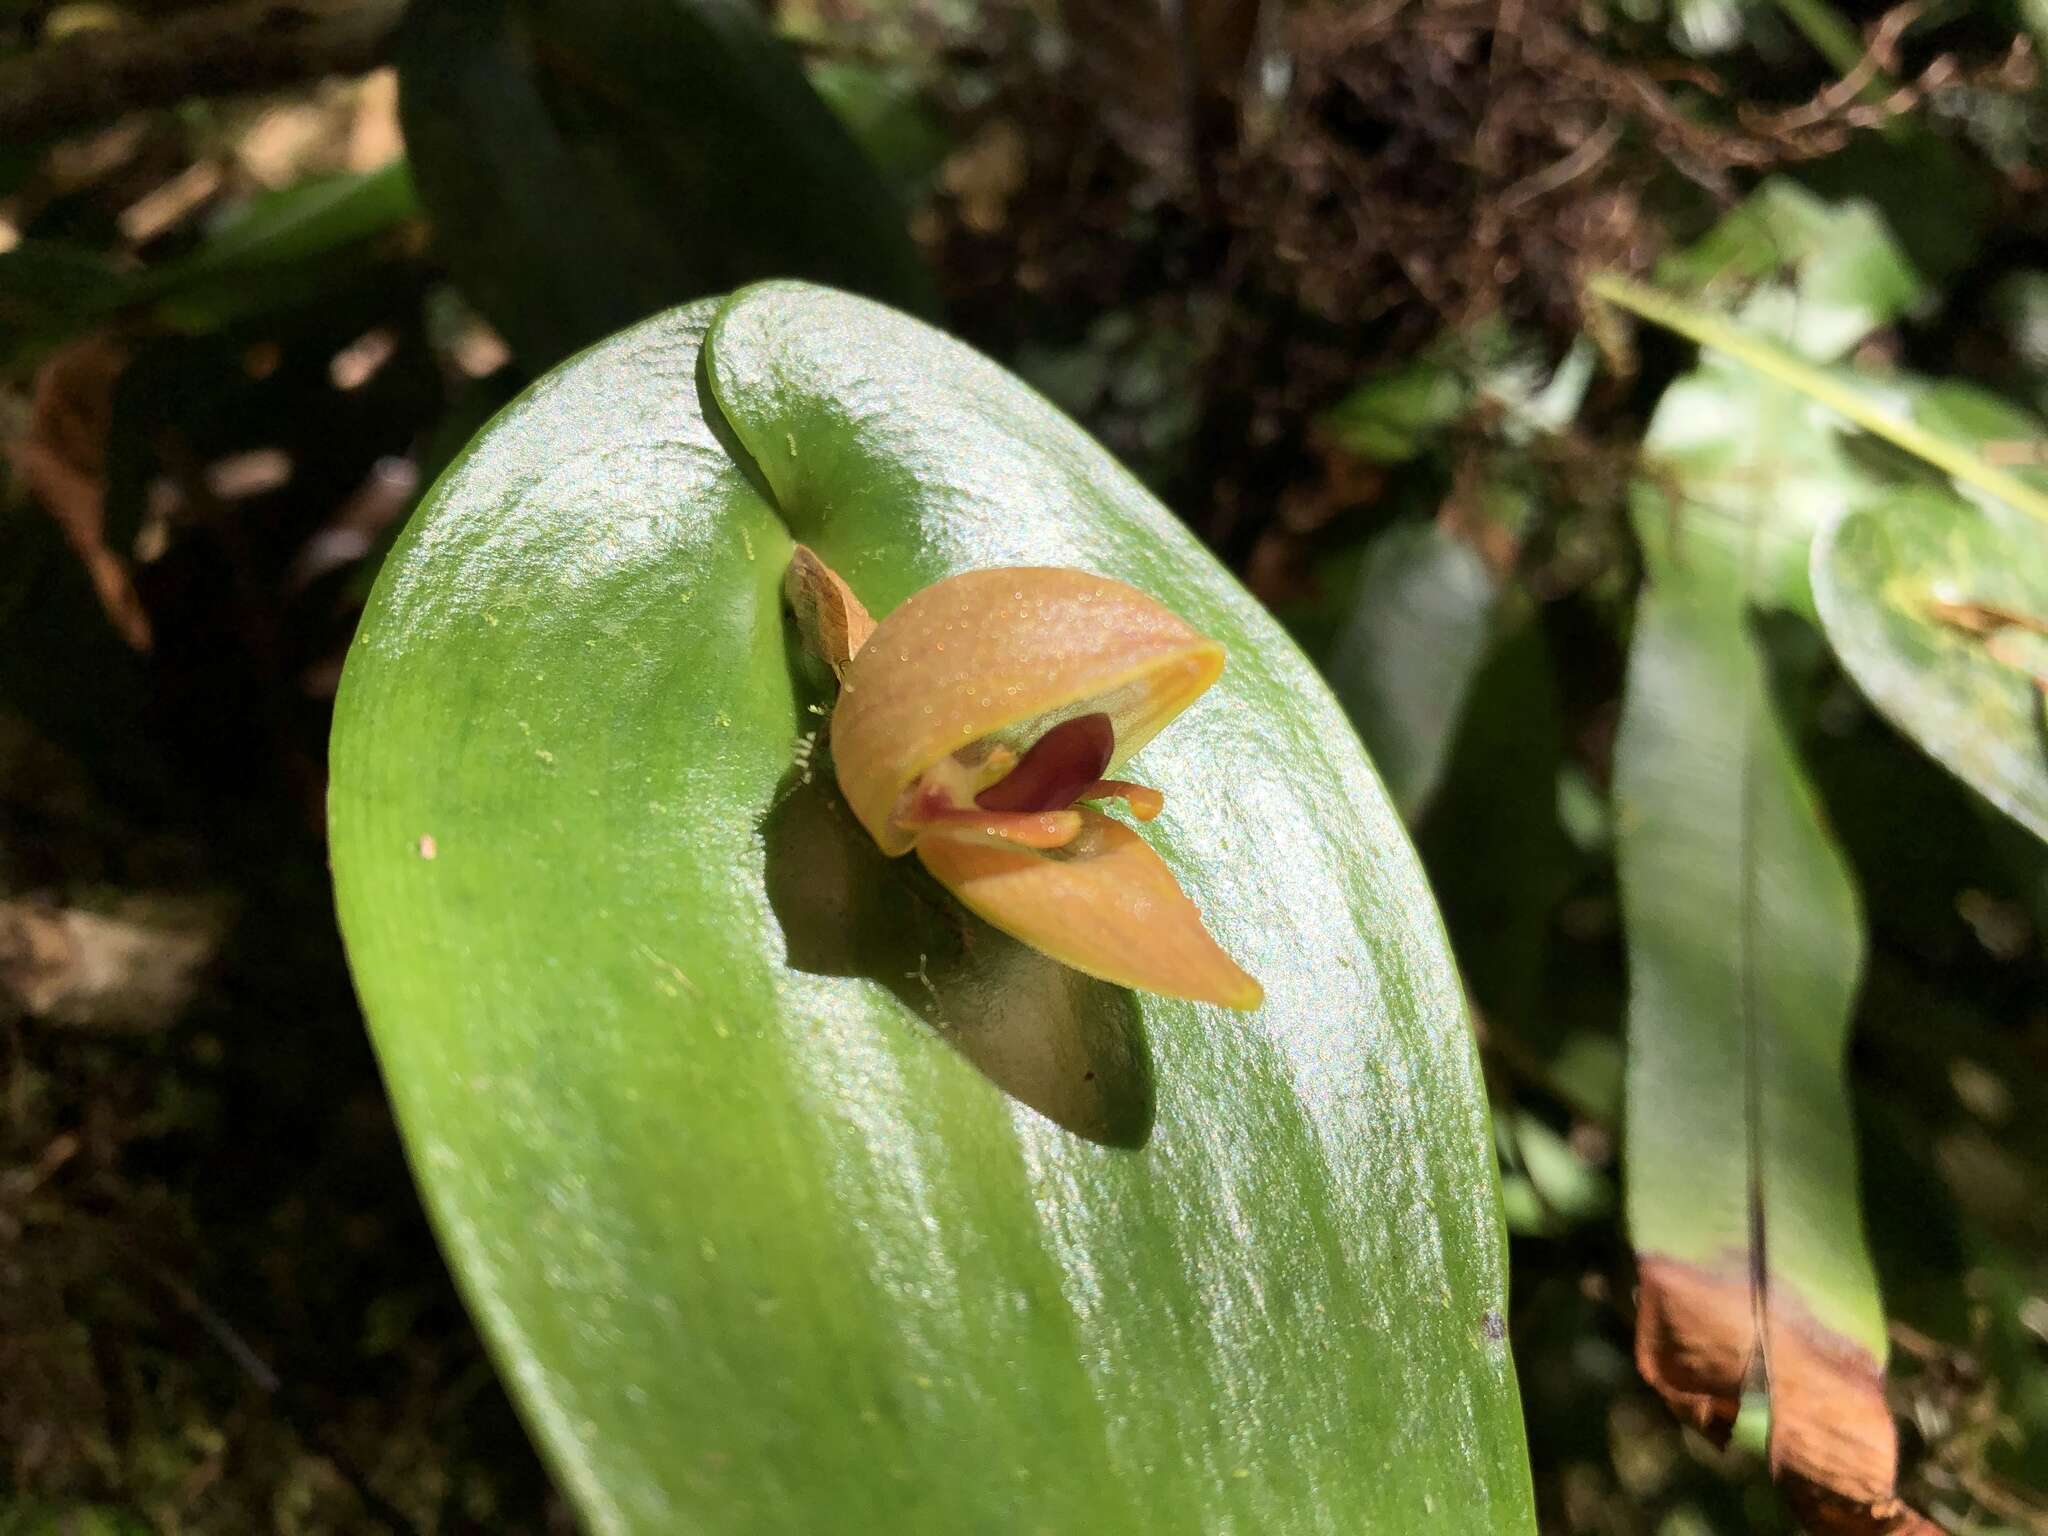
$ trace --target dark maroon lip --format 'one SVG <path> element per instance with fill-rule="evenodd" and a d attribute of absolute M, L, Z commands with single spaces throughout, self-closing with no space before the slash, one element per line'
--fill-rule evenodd
<path fill-rule="evenodd" d="M 1062 810 L 1072 805 L 1082 792 L 1100 780 L 1114 753 L 1115 731 L 1109 715 L 1096 712 L 1065 721 L 1047 732 L 1025 752 L 1008 775 L 976 796 L 975 805 L 983 810 L 1003 812 L 1038 812 Z"/>

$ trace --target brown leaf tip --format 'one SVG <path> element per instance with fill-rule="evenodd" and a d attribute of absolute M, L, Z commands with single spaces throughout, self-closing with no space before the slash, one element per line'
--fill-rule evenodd
<path fill-rule="evenodd" d="M 1760 1311 L 1746 1254 L 1733 1253 L 1710 1267 L 1655 1254 L 1641 1254 L 1636 1347 L 1637 1368 L 1677 1415 L 1718 1444 L 1725 1444 L 1753 1365 L 1761 1358 L 1771 1403 L 1770 1468 L 1802 1525 L 1821 1536 L 1930 1536 L 1937 1529 L 1896 1497 L 1897 1435 L 1884 1394 L 1882 1361 L 1867 1348 L 1824 1325 L 1782 1285 L 1770 1290 Z"/>
<path fill-rule="evenodd" d="M 1636 1366 L 1643 1377 L 1663 1398 L 1672 1411 L 1718 1446 L 1725 1446 L 1739 1409 L 1744 1383 L 1757 1348 L 1751 1287 L 1745 1264 L 1712 1270 L 1657 1254 L 1639 1255 L 1640 1284 L 1635 1335 Z"/>
<path fill-rule="evenodd" d="M 843 680 L 844 669 L 876 628 L 876 623 L 847 583 L 807 546 L 795 545 L 784 578 L 783 591 L 807 650 L 824 662 Z"/>

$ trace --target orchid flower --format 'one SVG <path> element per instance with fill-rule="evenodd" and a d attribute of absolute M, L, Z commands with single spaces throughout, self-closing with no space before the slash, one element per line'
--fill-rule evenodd
<path fill-rule="evenodd" d="M 839 675 L 843 689 L 830 726 L 837 782 L 856 816 L 886 854 L 911 853 L 968 908 L 996 927 L 1077 970 L 1117 984 L 1244 1009 L 1258 1006 L 1263 990 L 1217 944 L 1161 857 L 1134 829 L 1087 803 L 1119 799 L 1140 823 L 1159 815 L 1159 791 L 1109 776 L 1207 689 L 1224 669 L 1225 652 L 1147 595 L 1117 581 L 1059 567 L 967 571 L 916 593 L 876 626 L 844 583 L 807 549 L 798 548 L 785 586 L 807 638 Z"/>

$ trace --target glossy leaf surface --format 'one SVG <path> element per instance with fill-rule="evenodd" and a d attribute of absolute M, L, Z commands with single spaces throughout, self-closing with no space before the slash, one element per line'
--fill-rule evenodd
<path fill-rule="evenodd" d="M 911 320 L 829 291 L 777 283 L 657 318 L 575 359 L 511 406 L 441 480 L 387 563 L 347 668 L 335 729 L 331 820 L 338 901 L 356 977 L 424 1189 L 454 1265 L 541 1442 L 594 1531 L 1526 1531 L 1533 1523 L 1504 1318 L 1504 1260 L 1484 1101 L 1457 985 L 1412 851 L 1333 700 L 1273 623 L 1158 504 L 1079 431 L 998 368 Z M 1127 992 L 1066 970 L 970 917 L 909 859 L 885 859 L 837 795 L 817 737 L 827 680 L 799 649 L 779 594 L 793 536 L 816 549 L 878 617 L 949 573 L 1014 564 L 1068 565 L 1130 582 L 1229 649 L 1224 677 L 1131 764 L 1167 801 L 1144 834 L 1269 999 L 1251 1014 Z"/>

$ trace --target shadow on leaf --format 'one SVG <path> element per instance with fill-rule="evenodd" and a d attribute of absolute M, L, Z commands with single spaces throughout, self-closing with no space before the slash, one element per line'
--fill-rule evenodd
<path fill-rule="evenodd" d="M 1005 1092 L 1076 1135 L 1114 1147 L 1140 1147 L 1150 1136 L 1156 1110 L 1152 1066 L 1136 998 L 1128 991 L 1073 971 L 986 924 L 963 908 L 911 858 L 886 858 L 851 815 L 821 762 L 810 770 L 810 782 L 792 778 L 764 820 L 767 894 L 783 930 L 791 967 L 818 975 L 864 978 L 878 983 Z"/>

